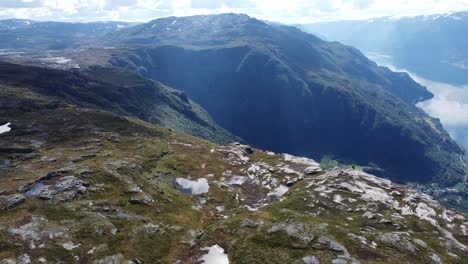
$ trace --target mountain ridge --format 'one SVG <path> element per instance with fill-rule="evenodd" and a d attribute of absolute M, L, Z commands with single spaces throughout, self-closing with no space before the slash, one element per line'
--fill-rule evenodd
<path fill-rule="evenodd" d="M 432 154 L 422 154 L 428 146 L 436 144 L 440 147 L 448 147 L 450 152 L 464 152 L 443 131 L 439 121 L 426 116 L 413 104 L 432 96 L 425 88 L 412 81 L 406 73 L 394 73 L 370 61 L 356 49 L 336 43 L 325 42 L 296 28 L 279 25 L 271 25 L 244 15 L 227 14 L 221 15 L 158 19 L 150 22 L 104 36 L 104 42 L 121 43 L 126 49 L 111 51 L 111 58 L 107 63 L 134 71 L 148 78 L 155 79 L 184 91 L 207 109 L 218 123 L 253 144 L 262 148 L 316 157 L 328 154 L 363 164 L 373 163 L 383 167 L 398 163 L 403 163 L 411 158 L 421 157 L 412 173 L 400 176 L 400 180 L 422 180 L 418 175 L 443 175 L 437 182 L 448 175 L 457 175 L 458 180 L 463 178 L 463 168 L 451 170 L 450 161 L 433 171 L 434 167 L 429 160 L 441 161 Z M 389 141 L 389 136 L 402 141 L 380 148 L 391 149 L 401 144 L 402 149 L 389 152 L 400 153 L 410 145 L 415 152 L 402 159 L 400 154 L 385 161 L 387 154 L 367 149 L 368 153 L 360 155 L 349 141 L 366 146 Z M 378 137 L 375 143 L 369 144 L 358 136 L 342 134 L 337 131 L 361 131 L 355 134 Z M 433 128 L 418 135 L 408 135 L 415 131 L 419 125 L 408 125 L 415 120 L 425 127 L 426 123 Z M 345 121 L 346 125 L 320 118 L 320 115 L 334 115 L 330 119 Z M 267 126 L 271 137 L 252 133 L 252 131 L 266 131 Z M 317 141 L 323 134 L 327 136 L 328 145 Z M 393 112 L 392 124 L 384 120 Z M 283 138 L 283 146 L 276 142 L 274 138 Z M 392 174 L 409 173 L 406 168 Z M 376 122 L 376 117 L 381 113 L 384 119 Z M 439 143 L 431 142 L 430 138 L 436 138 Z M 294 141 L 300 137 L 300 146 Z M 242 121 L 248 126 L 238 126 Z M 281 107 L 272 109 L 270 104 Z M 310 131 L 309 137 L 302 131 Z M 315 130 L 327 131 L 321 134 Z M 415 165 L 406 164 L 401 168 Z M 252 111 L 243 111 L 246 107 Z"/>
<path fill-rule="evenodd" d="M 455 84 L 468 84 L 466 67 L 468 55 L 466 47 L 468 40 L 464 36 L 465 29 L 468 24 L 468 12 L 456 12 L 454 13 L 395 18 L 387 17 L 368 20 L 344 21 L 297 25 L 307 32 L 316 32 L 330 39 L 354 46 L 366 52 L 374 52 L 391 56 L 395 66 L 407 69 L 425 78 Z"/>
<path fill-rule="evenodd" d="M 137 75 L 125 70 L 100 67 L 84 70 L 83 69 L 63 70 L 49 69 L 13 64 L 5 62 L 0 62 L 0 84 L 13 87 L 25 88 L 37 93 L 48 96 L 53 96 L 63 102 L 83 107 L 107 110 L 121 115 L 134 116 L 147 121 L 216 142 L 227 143 L 241 140 L 228 132 L 214 122 L 206 111 L 187 97 L 184 93 L 174 90 L 160 83 L 141 78 Z"/>

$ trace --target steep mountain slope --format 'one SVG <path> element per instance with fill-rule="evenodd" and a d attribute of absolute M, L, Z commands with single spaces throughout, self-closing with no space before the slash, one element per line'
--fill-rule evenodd
<path fill-rule="evenodd" d="M 134 25 L 136 23 L 114 22 L 75 23 L 49 22 L 43 22 L 28 20 L 11 19 L 7 20 L 0 20 L 0 37 L 2 40 L 0 43 L 0 49 L 48 49 L 59 50 L 67 48 L 77 47 L 82 42 L 87 42 L 96 37 Z"/>
<path fill-rule="evenodd" d="M 13 64 L 5 62 L 0 62 L 0 84 L 4 90 L 10 87 L 17 87 L 26 88 L 41 95 L 52 96 L 59 101 L 83 107 L 112 111 L 118 114 L 137 117 L 146 121 L 216 142 L 225 143 L 233 142 L 239 139 L 216 124 L 204 109 L 189 99 L 184 93 L 172 89 L 160 83 L 145 79 L 127 70 L 98 67 L 82 70 L 78 69 L 70 70 L 58 70 Z M 22 106 L 23 102 L 12 102 L 13 105 L 18 104 Z"/>
<path fill-rule="evenodd" d="M 345 162 L 379 167 L 383 174 L 401 182 L 436 182 L 446 187 L 465 181 L 466 167 L 460 157 L 464 152 L 448 135 L 437 120 L 429 117 L 413 104 L 432 96 L 426 89 L 416 83 L 406 74 L 393 72 L 370 61 L 357 50 L 337 43 L 326 42 L 292 27 L 268 24 L 244 15 L 224 14 L 223 15 L 160 19 L 107 35 L 102 41 L 126 48 L 105 51 L 111 53 L 110 64 L 126 68 L 184 91 L 207 110 L 220 125 L 258 147 L 318 158 L 330 155 Z"/>
<path fill-rule="evenodd" d="M 237 144 L 221 146 L 167 130 L 133 118 L 125 118 L 108 112 L 81 108 L 57 102 L 55 98 L 38 94 L 27 88 L 1 86 L 0 92 L 0 108 L 8 120 L 2 115 L 0 122 L 8 121 L 12 131 L 0 133 L 0 263 L 196 263 L 209 253 L 226 252 L 215 254 L 232 263 L 408 263 L 466 263 L 468 259 L 468 216 L 444 208 L 427 196 L 410 189 L 359 171 L 335 170 L 322 172 L 314 161 L 289 155 L 266 152 Z"/>
<path fill-rule="evenodd" d="M 393 57 L 393 61 L 396 66 L 406 68 L 426 78 L 438 81 L 457 84 L 468 84 L 468 38 L 466 32 L 468 25 L 468 11 L 449 14 L 424 16 L 393 18 L 394 17 L 357 21 L 342 21 L 302 25 L 299 26 L 308 32 L 321 34 L 330 40 L 334 40 L 357 47 L 361 50 L 371 52 L 376 52 Z"/>

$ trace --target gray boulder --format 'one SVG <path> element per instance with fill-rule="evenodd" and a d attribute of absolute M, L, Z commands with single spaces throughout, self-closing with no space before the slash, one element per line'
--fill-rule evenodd
<path fill-rule="evenodd" d="M 314 256 L 307 256 L 302 259 L 304 264 L 320 264 L 320 261 Z"/>
<path fill-rule="evenodd" d="M 268 232 L 269 233 L 285 232 L 288 236 L 295 239 L 300 241 L 301 243 L 294 246 L 297 246 L 304 247 L 308 245 L 314 240 L 315 236 L 310 231 L 306 230 L 305 225 L 302 223 L 298 223 L 296 224 L 279 224 L 272 226 Z"/>
<path fill-rule="evenodd" d="M 0 208 L 3 210 L 8 210 L 13 208 L 25 202 L 26 201 L 26 197 L 22 194 L 13 194 L 15 195 L 0 196 Z"/>
<path fill-rule="evenodd" d="M 407 236 L 407 234 L 402 232 L 393 232 L 391 233 L 386 233 L 382 234 L 377 237 L 377 240 L 381 241 L 384 245 L 395 248 L 399 250 L 402 250 L 407 251 L 413 254 L 416 254 L 417 250 L 417 249 L 411 242 Z"/>
<path fill-rule="evenodd" d="M 51 200 L 56 199 L 60 201 L 68 201 L 73 200 L 86 193 L 89 183 L 80 180 L 73 176 L 67 176 L 60 179 L 58 183 L 54 185 L 45 185 L 42 189 L 37 192 L 36 196 L 41 199 L 46 200 Z"/>

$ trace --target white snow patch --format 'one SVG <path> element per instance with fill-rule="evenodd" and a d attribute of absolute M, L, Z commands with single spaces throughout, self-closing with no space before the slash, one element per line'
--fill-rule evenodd
<path fill-rule="evenodd" d="M 80 244 L 75 244 L 72 242 L 67 242 L 62 245 L 65 249 L 70 251 L 71 250 L 76 249 L 74 248 L 78 248 L 82 245 Z"/>
<path fill-rule="evenodd" d="M 281 185 L 272 192 L 268 193 L 268 196 L 273 196 L 282 197 L 289 189 L 288 187 L 284 185 Z"/>
<path fill-rule="evenodd" d="M 258 211 L 258 208 L 252 207 L 248 205 L 244 206 L 250 211 Z"/>
<path fill-rule="evenodd" d="M 203 178 L 201 178 L 196 181 L 194 181 L 182 178 L 177 178 L 176 181 L 182 188 L 182 189 L 190 191 L 190 194 L 195 195 L 206 193 L 209 191 L 209 185 L 207 179 Z"/>
<path fill-rule="evenodd" d="M 229 264 L 229 262 L 228 255 L 224 253 L 224 249 L 218 245 L 217 244 L 210 247 L 201 248 L 203 249 L 201 250 L 208 250 L 208 253 L 203 256 L 199 259 L 202 263 L 211 264 Z"/>
<path fill-rule="evenodd" d="M 42 60 L 46 62 L 54 63 L 59 64 L 65 64 L 72 61 L 73 60 L 63 57 L 52 57 L 48 58 L 43 58 Z"/>
<path fill-rule="evenodd" d="M 11 131 L 11 128 L 9 127 L 11 124 L 12 123 L 7 123 L 5 124 L 0 126 L 0 134 L 1 134 Z"/>
<path fill-rule="evenodd" d="M 336 203 L 341 204 L 343 200 L 344 199 L 340 196 L 342 195 L 337 194 L 335 195 L 334 196 L 333 202 L 334 201 Z"/>

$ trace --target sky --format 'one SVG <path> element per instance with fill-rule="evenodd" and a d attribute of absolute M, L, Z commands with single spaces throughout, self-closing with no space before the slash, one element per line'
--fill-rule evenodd
<path fill-rule="evenodd" d="M 15 18 L 38 20 L 86 22 L 95 21 L 121 21 L 144 22 L 162 17 L 173 16 L 184 16 L 200 14 L 211 14 L 232 12 L 237 13 L 244 13 L 257 18 L 289 24 L 354 19 L 363 19 L 377 17 L 433 14 L 460 11 L 468 11 L 468 0 L 0 0 L 0 19 Z"/>

